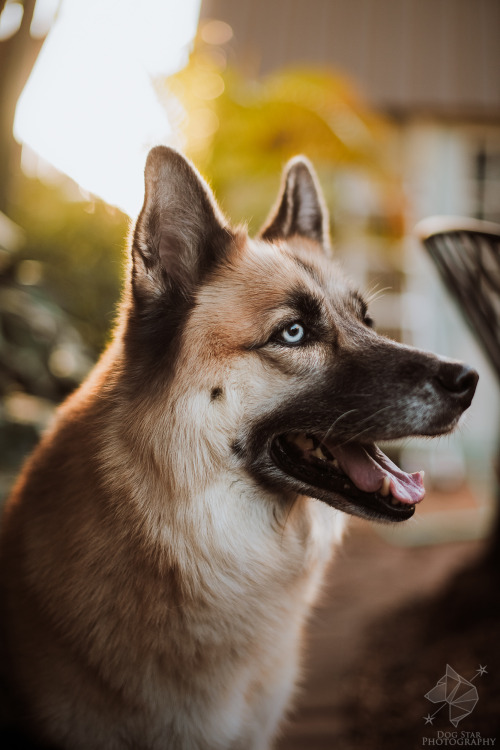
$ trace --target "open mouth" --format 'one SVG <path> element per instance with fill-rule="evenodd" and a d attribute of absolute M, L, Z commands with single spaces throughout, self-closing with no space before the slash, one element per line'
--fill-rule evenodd
<path fill-rule="evenodd" d="M 318 435 L 302 433 L 290 433 L 276 437 L 271 446 L 271 458 L 280 470 L 307 486 L 307 494 L 322 500 L 351 514 L 391 521 L 404 521 L 412 516 L 416 506 L 424 497 L 423 472 L 408 474 L 391 461 L 375 444 L 364 444 L 357 442 L 347 442 L 337 446 L 332 440 Z"/>

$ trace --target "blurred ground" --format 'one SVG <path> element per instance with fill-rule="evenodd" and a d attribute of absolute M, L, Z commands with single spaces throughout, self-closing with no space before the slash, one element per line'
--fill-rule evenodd
<path fill-rule="evenodd" d="M 422 547 L 394 547 L 384 541 L 367 522 L 355 521 L 331 569 L 322 602 L 310 624 L 302 689 L 277 750 L 407 750 L 431 744 L 428 740 L 439 738 L 438 732 L 473 732 L 500 742 L 500 618 L 499 569 L 493 561 L 485 559 L 485 542 L 458 542 Z M 449 721 L 448 706 L 444 705 L 430 726 L 423 718 L 440 708 L 423 697 L 445 673 L 447 663 L 468 680 L 475 676 L 479 665 L 486 666 L 488 674 L 474 679 L 480 699 L 471 714 L 460 721 L 456 729 Z"/>

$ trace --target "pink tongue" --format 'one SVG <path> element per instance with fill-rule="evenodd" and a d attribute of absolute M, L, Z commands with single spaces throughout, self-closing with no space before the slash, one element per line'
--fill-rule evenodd
<path fill-rule="evenodd" d="M 396 465 L 375 445 L 365 446 L 358 443 L 347 443 L 341 446 L 327 446 L 330 451 L 338 461 L 343 472 L 348 475 L 357 488 L 366 492 L 376 492 L 380 490 L 385 476 L 390 476 L 390 494 L 402 503 L 414 504 L 420 502 L 425 494 L 422 477 L 419 473 L 407 474 Z"/>

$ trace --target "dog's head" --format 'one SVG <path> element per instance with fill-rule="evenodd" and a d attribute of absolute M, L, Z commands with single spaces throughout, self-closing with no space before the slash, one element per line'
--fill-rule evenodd
<path fill-rule="evenodd" d="M 198 442 L 181 448 L 199 454 L 200 462 L 231 461 L 244 468 L 247 476 L 279 497 L 301 495 L 317 498 L 350 514 L 396 522 L 410 517 L 424 493 L 421 475 L 402 472 L 376 445 L 376 441 L 419 435 L 439 435 L 452 430 L 472 400 L 478 377 L 476 372 L 462 364 L 405 346 L 376 334 L 364 300 L 330 259 L 327 216 L 314 172 L 305 158 L 296 158 L 287 165 L 277 205 L 259 237 L 251 241 L 243 230 L 231 230 L 217 207 L 210 190 L 189 162 L 172 149 L 158 147 L 149 154 L 146 169 L 146 199 L 133 236 L 132 292 L 124 341 L 128 363 L 142 380 L 146 377 L 172 412 L 169 417 L 198 427 L 192 432 Z"/>

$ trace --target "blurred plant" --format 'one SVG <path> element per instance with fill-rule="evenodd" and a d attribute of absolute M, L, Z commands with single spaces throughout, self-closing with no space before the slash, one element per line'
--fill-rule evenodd
<path fill-rule="evenodd" d="M 16 225 L 0 213 L 0 470 L 14 467 L 35 442 L 50 420 L 56 404 L 77 386 L 91 367 L 104 345 L 110 329 L 119 292 L 124 240 L 128 220 L 124 215 L 100 202 L 68 201 L 58 189 L 24 177 L 19 183 L 11 213 L 16 219 Z"/>
<path fill-rule="evenodd" d="M 12 218 L 25 232 L 25 244 L 19 252 L 19 262 L 33 259 L 41 265 L 41 282 L 53 301 L 67 314 L 89 348 L 93 358 L 97 357 L 105 344 L 113 321 L 123 273 L 123 256 L 129 221 L 121 212 L 90 196 L 84 197 L 69 179 L 65 181 L 77 195 L 78 200 L 69 200 L 63 187 L 53 186 L 24 177 L 11 211 Z"/>
<path fill-rule="evenodd" d="M 220 44 L 219 21 L 210 21 L 202 27 L 187 67 L 172 78 L 157 82 L 157 88 L 169 112 L 169 116 L 183 134 L 183 148 L 207 176 L 231 216 L 252 215 L 253 230 L 265 218 L 265 214 L 276 193 L 277 176 L 287 159 L 300 152 L 309 156 L 321 174 L 329 203 L 335 203 L 332 175 L 335 170 L 346 168 L 368 172 L 387 192 L 391 206 L 389 213 L 396 214 L 402 207 L 393 173 L 387 168 L 388 160 L 386 146 L 391 129 L 388 123 L 366 106 L 349 81 L 328 69 L 299 68 L 283 70 L 258 81 L 252 80 L 227 65 L 227 53 Z M 400 234 L 401 222 L 395 221 L 395 231 Z"/>

